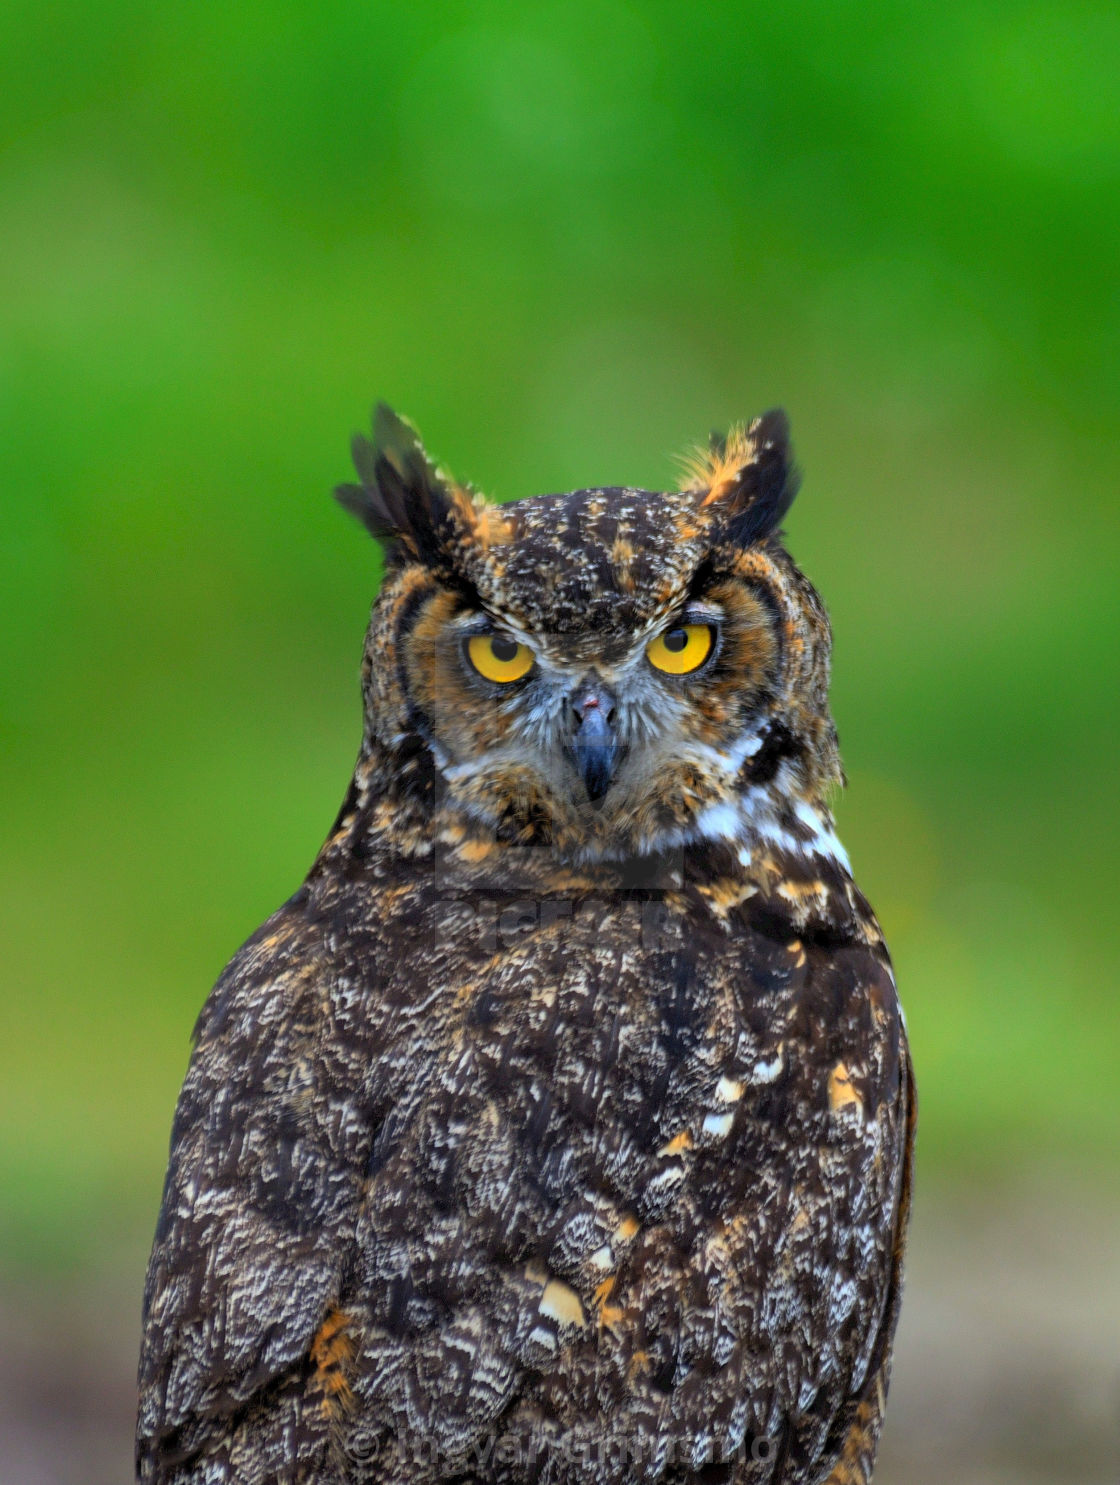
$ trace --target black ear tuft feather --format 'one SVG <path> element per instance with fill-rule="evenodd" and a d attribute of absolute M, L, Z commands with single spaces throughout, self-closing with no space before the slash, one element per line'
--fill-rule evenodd
<path fill-rule="evenodd" d="M 744 547 L 774 535 L 792 504 L 799 486 L 799 475 L 793 464 L 788 417 L 779 409 L 766 412 L 746 429 L 736 428 L 725 438 L 712 435 L 708 457 L 699 471 L 708 490 L 701 503 L 721 519 L 723 539 Z"/>
<path fill-rule="evenodd" d="M 765 539 L 777 531 L 795 499 L 801 479 L 792 461 L 789 420 L 781 409 L 767 412 L 754 424 L 751 431 L 756 456 L 740 470 L 733 505 L 737 507 L 728 524 L 728 537 L 736 543 L 745 546 Z"/>
<path fill-rule="evenodd" d="M 378 403 L 373 413 L 373 441 L 357 434 L 352 441 L 352 458 L 362 484 L 339 486 L 334 493 L 339 502 L 362 522 L 375 538 L 386 544 L 391 554 L 399 545 L 420 560 L 436 561 L 452 527 L 452 493 L 426 455 L 416 430 L 384 403 Z"/>

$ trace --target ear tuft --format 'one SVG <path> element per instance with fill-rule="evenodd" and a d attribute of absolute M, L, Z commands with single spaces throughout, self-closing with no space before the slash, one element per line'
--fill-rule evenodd
<path fill-rule="evenodd" d="M 352 441 L 352 456 L 361 484 L 339 486 L 334 493 L 339 502 L 362 522 L 373 536 L 393 551 L 400 545 L 410 556 L 427 561 L 436 560 L 453 532 L 453 513 L 466 497 L 441 475 L 426 455 L 416 430 L 384 403 L 377 404 L 373 416 L 373 441 L 357 434 Z"/>
<path fill-rule="evenodd" d="M 743 547 L 762 540 L 775 533 L 795 498 L 800 480 L 792 462 L 787 415 L 781 409 L 769 411 L 746 427 L 735 425 L 724 439 L 713 433 L 708 449 L 701 451 L 685 464 L 685 490 L 701 496 L 700 505 L 723 523 L 723 538 Z"/>

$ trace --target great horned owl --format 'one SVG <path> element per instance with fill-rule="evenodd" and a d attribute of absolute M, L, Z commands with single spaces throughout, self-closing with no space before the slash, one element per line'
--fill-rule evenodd
<path fill-rule="evenodd" d="M 782 547 L 777 529 L 795 494 L 785 417 L 773 412 L 711 444 L 675 494 L 603 487 L 491 506 L 432 467 L 412 429 L 383 407 L 354 451 L 361 484 L 337 492 L 386 547 L 386 572 L 364 647 L 364 738 L 345 804 L 303 887 L 239 951 L 206 1003 L 173 1126 L 169 1170 L 146 1286 L 137 1457 L 142 1482 L 300 1482 L 857 1482 L 871 1477 L 899 1305 L 915 1103 L 904 1027 L 884 940 L 835 833 L 828 798 L 843 778 L 827 698 L 831 630 L 820 600 Z"/>

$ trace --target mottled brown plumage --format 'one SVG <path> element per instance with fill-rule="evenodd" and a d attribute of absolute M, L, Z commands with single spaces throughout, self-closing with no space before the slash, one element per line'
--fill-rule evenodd
<path fill-rule="evenodd" d="M 343 809 L 304 886 L 237 954 L 206 1003 L 173 1128 L 170 1165 L 145 1296 L 137 1477 L 150 1485 L 539 1481 L 865 1482 L 872 1475 L 900 1294 L 915 1103 L 904 1028 L 883 938 L 835 836 L 827 799 L 842 777 L 827 699 L 830 637 L 826 613 L 775 531 L 794 494 L 784 417 L 774 413 L 712 445 L 676 494 L 598 488 L 492 508 L 433 469 L 410 428 L 380 408 L 373 442 L 355 445 L 361 483 L 339 494 L 387 547 L 387 570 L 365 645 L 363 746 Z M 685 674 L 665 671 L 684 654 L 688 643 L 704 658 Z"/>

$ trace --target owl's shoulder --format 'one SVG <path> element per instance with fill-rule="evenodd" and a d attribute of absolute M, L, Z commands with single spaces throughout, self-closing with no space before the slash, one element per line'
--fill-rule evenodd
<path fill-rule="evenodd" d="M 311 909 L 311 896 L 305 887 L 262 926 L 232 959 L 206 1001 L 195 1028 L 195 1043 L 172 1127 L 170 1157 L 144 1295 L 144 1341 L 140 1361 L 140 1441 L 152 1459 L 193 1452 L 222 1420 L 305 1354 L 335 1292 L 346 1248 L 342 1234 L 355 1201 L 366 1126 L 336 1058 L 324 1058 L 322 1013 L 334 975 L 328 926 Z"/>

